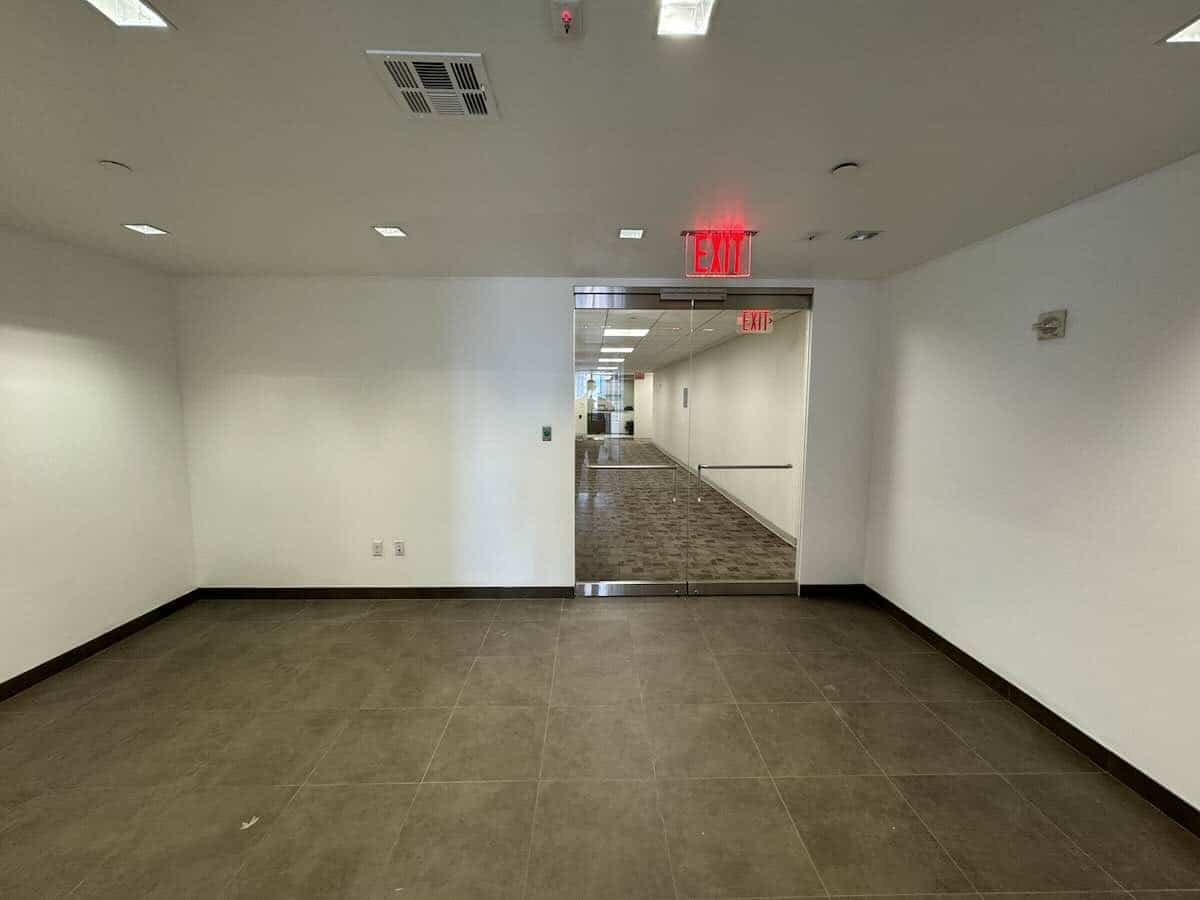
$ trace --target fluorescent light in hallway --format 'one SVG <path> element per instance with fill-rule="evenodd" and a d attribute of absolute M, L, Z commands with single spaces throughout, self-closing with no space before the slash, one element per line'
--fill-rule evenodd
<path fill-rule="evenodd" d="M 603 354 L 620 354 L 633 352 L 634 348 L 632 347 L 603 347 L 600 352 Z"/>
<path fill-rule="evenodd" d="M 407 237 L 407 233 L 403 229 L 398 226 L 392 225 L 378 225 L 372 227 L 380 236 L 390 238 L 400 238 Z"/>
<path fill-rule="evenodd" d="M 149 6 L 139 0 L 85 0 L 92 6 L 119 27 L 132 27 L 165 29 L 170 27 L 168 22 Z"/>
<path fill-rule="evenodd" d="M 645 337 L 648 333 L 650 329 L 636 329 L 608 328 L 606 327 L 604 331 L 604 337 Z"/>
<path fill-rule="evenodd" d="M 640 228 L 624 227 L 619 229 L 618 236 L 621 239 L 641 240 L 644 234 L 644 229 Z"/>

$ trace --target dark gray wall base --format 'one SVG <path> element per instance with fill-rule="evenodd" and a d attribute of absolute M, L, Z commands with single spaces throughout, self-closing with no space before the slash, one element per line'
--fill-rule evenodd
<path fill-rule="evenodd" d="M 192 591 L 141 615 L 134 619 L 80 645 L 30 670 L 0 683 L 0 702 L 60 672 L 124 639 L 198 599 L 196 591 Z"/>
<path fill-rule="evenodd" d="M 799 595 L 803 597 L 839 597 L 860 598 L 865 587 L 863 584 L 800 584 L 799 589 Z"/>
<path fill-rule="evenodd" d="M 369 600 L 412 599 L 566 598 L 574 597 L 574 585 L 569 586 L 507 587 L 233 587 L 200 587 L 195 592 L 197 599 L 246 599 L 291 600 L 354 599 Z"/>
<path fill-rule="evenodd" d="M 860 596 L 885 609 L 912 630 L 995 690 L 1055 734 L 1193 833 L 1200 835 L 1200 811 L 1121 757 L 1004 678 L 965 652 L 879 593 L 864 585 L 857 588 Z"/>

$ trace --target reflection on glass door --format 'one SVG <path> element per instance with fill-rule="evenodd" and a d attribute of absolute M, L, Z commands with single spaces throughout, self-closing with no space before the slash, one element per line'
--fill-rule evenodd
<path fill-rule="evenodd" d="M 795 591 L 804 439 L 808 341 L 806 310 L 760 308 L 751 312 L 696 303 L 693 308 L 687 371 L 689 394 L 689 479 L 687 576 L 689 593 Z M 742 333 L 743 316 L 749 333 Z"/>

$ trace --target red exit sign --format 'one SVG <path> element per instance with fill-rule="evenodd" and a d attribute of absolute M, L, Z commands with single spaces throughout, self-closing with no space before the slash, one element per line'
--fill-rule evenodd
<path fill-rule="evenodd" d="M 751 273 L 751 244 L 755 231 L 719 229 L 697 229 L 683 232 L 684 244 L 684 276 L 689 277 L 749 277 Z"/>
<path fill-rule="evenodd" d="M 745 309 L 739 311 L 737 317 L 738 330 L 742 334 L 763 334 L 770 333 L 773 329 L 774 322 L 770 310 L 762 309 Z"/>

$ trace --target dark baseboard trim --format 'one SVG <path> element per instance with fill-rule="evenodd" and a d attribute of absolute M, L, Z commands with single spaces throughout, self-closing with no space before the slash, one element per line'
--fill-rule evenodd
<path fill-rule="evenodd" d="M 246 587 L 200 587 L 194 592 L 197 599 L 305 600 L 341 599 L 368 600 L 407 599 L 432 599 L 549 598 L 554 599 L 575 597 L 575 588 L 570 586 L 505 587 Z"/>
<path fill-rule="evenodd" d="M 197 592 L 193 591 L 174 599 L 49 660 L 36 667 L 0 683 L 0 701 L 7 699 L 99 652 L 164 618 L 198 599 Z"/>
<path fill-rule="evenodd" d="M 882 595 L 865 585 L 859 585 L 857 591 L 859 596 L 884 609 L 920 636 L 995 690 L 1097 765 L 1161 810 L 1189 831 L 1200 836 L 1200 811 L 1186 801 L 1006 679 L 986 666 Z"/>
<path fill-rule="evenodd" d="M 799 589 L 799 597 L 846 597 L 857 598 L 861 596 L 865 586 L 861 584 L 800 584 Z"/>

